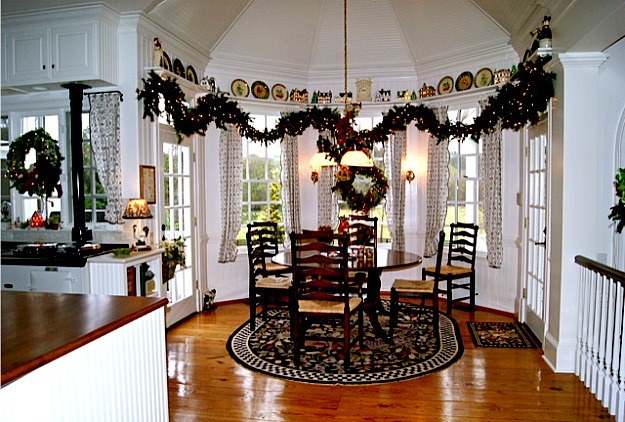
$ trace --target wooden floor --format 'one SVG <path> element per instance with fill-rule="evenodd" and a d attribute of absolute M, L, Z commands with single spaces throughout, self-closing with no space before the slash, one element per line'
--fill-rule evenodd
<path fill-rule="evenodd" d="M 578 421 L 615 420 L 573 374 L 556 374 L 543 362 L 541 350 L 517 349 L 500 350 L 474 347 L 466 325 L 466 320 L 485 321 L 512 321 L 509 317 L 480 310 L 472 314 L 462 310 L 454 310 L 453 316 L 460 325 L 465 349 L 462 358 L 447 369 L 409 381 L 370 386 L 322 386 L 286 381 L 251 372 L 235 363 L 228 355 L 226 342 L 230 334 L 248 319 L 248 307 L 244 304 L 226 304 L 212 311 L 199 313 L 169 329 L 167 335 L 170 421 L 175 422 L 196 421 L 324 421 L 329 419 L 344 421 Z"/>

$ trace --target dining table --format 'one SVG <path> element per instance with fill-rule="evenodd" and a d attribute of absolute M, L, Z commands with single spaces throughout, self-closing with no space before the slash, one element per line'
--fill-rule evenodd
<path fill-rule="evenodd" d="M 379 321 L 379 314 L 386 313 L 381 303 L 380 293 L 381 291 L 381 273 L 384 271 L 390 271 L 404 269 L 420 265 L 422 262 L 422 257 L 415 253 L 383 248 L 377 248 L 374 259 L 350 259 L 348 264 L 350 272 L 362 272 L 367 274 L 366 281 L 366 296 L 364 300 L 364 309 L 368 316 L 371 324 L 377 337 L 392 343 L 392 341 L 383 329 Z M 291 251 L 285 250 L 272 257 L 272 262 L 281 265 L 292 266 Z"/>

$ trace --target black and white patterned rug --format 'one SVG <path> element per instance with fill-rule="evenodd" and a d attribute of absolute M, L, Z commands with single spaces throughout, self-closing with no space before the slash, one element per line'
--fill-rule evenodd
<path fill-rule="evenodd" d="M 257 317 L 256 330 L 252 333 L 247 322 L 237 329 L 230 337 L 227 344 L 228 351 L 234 360 L 250 370 L 271 376 L 294 381 L 322 384 L 356 385 L 385 383 L 413 379 L 446 368 L 461 357 L 464 350 L 459 328 L 455 320 L 443 314 L 439 313 L 439 338 L 433 335 L 431 311 L 411 305 L 403 304 L 394 334 L 394 344 L 389 344 L 376 337 L 365 314 L 365 340 L 362 348 L 357 344 L 351 348 L 351 365 L 348 373 L 344 373 L 343 360 L 340 343 L 315 341 L 306 341 L 306 353 L 302 353 L 301 366 L 294 365 L 288 313 L 285 309 L 274 309 L 269 312 L 274 317 L 264 321 Z M 322 325 L 311 328 L 340 336 L 342 332 Z M 388 317 L 382 316 L 380 322 L 386 331 L 388 327 Z M 384 305 L 388 310 L 388 302 L 383 300 Z"/>

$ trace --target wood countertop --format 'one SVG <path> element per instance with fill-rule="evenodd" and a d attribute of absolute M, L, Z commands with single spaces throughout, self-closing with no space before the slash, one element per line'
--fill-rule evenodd
<path fill-rule="evenodd" d="M 1 385 L 3 386 L 36 369 L 161 307 L 168 304 L 167 298 L 155 298 L 124 296 L 111 296 L 23 292 L 1 291 Z"/>

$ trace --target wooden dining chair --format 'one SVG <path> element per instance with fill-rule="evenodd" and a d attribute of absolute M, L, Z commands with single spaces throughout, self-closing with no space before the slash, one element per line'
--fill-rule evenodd
<path fill-rule="evenodd" d="M 305 340 L 312 339 L 325 341 L 342 342 L 345 372 L 349 371 L 351 348 L 358 341 L 362 347 L 364 331 L 362 294 L 350 295 L 348 283 L 348 235 L 314 231 L 300 234 L 291 233 L 291 255 L 293 266 L 293 287 L 294 291 L 291 316 L 294 344 L 294 360 L 298 366 L 301 362 L 301 351 L 305 349 Z M 330 324 L 334 327 L 342 329 L 342 338 L 323 336 L 317 330 L 308 330 L 313 323 Z M 359 333 L 351 341 L 351 333 L 356 327 Z M 321 238 L 330 239 L 331 243 L 317 240 Z M 353 315 L 357 315 L 354 321 Z"/>
<path fill-rule="evenodd" d="M 377 265 L 377 249 L 378 227 L 378 218 L 358 215 L 350 215 L 344 230 L 348 237 L 350 253 L 356 255 L 355 259 L 365 261 L 365 266 L 374 267 Z M 352 283 L 361 287 L 366 291 L 367 273 L 355 271 L 350 271 L 349 275 Z M 359 256 L 367 250 L 371 252 L 371 257 Z"/>
<path fill-rule="evenodd" d="M 247 225 L 246 240 L 248 253 L 249 275 L 249 288 L 250 326 L 251 330 L 255 329 L 257 305 L 259 297 L 261 304 L 261 315 L 265 320 L 268 315 L 267 311 L 271 304 L 275 303 L 282 306 L 289 303 L 291 283 L 290 276 L 292 272 L 291 267 L 275 264 L 270 259 L 278 253 L 278 233 L 277 222 L 252 222 Z"/>
<path fill-rule="evenodd" d="M 421 299 L 421 307 L 425 307 L 426 299 L 431 301 L 433 312 L 433 332 L 438 336 L 439 318 L 439 309 L 438 298 L 439 282 L 441 278 L 441 267 L 445 237 L 444 231 L 440 231 L 439 237 L 434 274 L 432 279 L 426 280 L 396 279 L 391 288 L 390 313 L 390 317 L 388 337 L 392 340 L 394 330 L 397 325 L 398 315 L 400 304 L 400 298 L 414 298 Z"/>
<path fill-rule="evenodd" d="M 447 314 L 451 316 L 453 304 L 462 301 L 469 299 L 469 310 L 474 312 L 476 291 L 475 284 L 475 263 L 476 255 L 478 226 L 474 224 L 462 223 L 452 223 L 451 228 L 448 248 L 447 261 L 440 269 L 441 276 L 441 280 L 446 282 L 444 286 L 439 286 L 439 292 L 446 296 Z M 426 267 L 422 269 L 422 279 L 435 274 L 436 267 Z M 469 294 L 459 297 L 453 297 L 453 292 L 458 289 L 467 290 Z"/>

